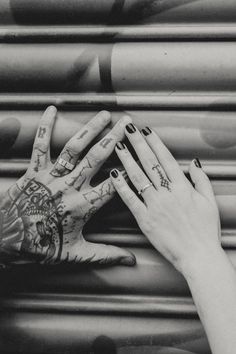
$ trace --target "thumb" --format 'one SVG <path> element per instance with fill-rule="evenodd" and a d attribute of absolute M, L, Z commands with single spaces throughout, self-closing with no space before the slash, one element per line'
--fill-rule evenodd
<path fill-rule="evenodd" d="M 92 243 L 85 241 L 80 249 L 77 259 L 79 263 L 87 263 L 110 264 L 117 264 L 129 266 L 132 266 L 136 264 L 136 259 L 134 255 L 130 252 L 124 249 L 114 246 L 101 244 Z"/>
<path fill-rule="evenodd" d="M 204 171 L 203 170 L 200 161 L 196 157 L 191 163 L 189 169 L 189 173 L 194 184 L 195 184 L 195 188 L 200 194 L 204 196 L 210 201 L 216 204 L 216 201 L 211 183 L 208 177 Z"/>

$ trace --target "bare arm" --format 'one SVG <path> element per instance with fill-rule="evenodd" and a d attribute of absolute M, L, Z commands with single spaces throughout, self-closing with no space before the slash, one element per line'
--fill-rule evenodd
<path fill-rule="evenodd" d="M 236 344 L 236 277 L 235 270 L 232 265 L 225 252 L 221 248 L 214 253 L 209 248 L 207 254 L 202 255 L 202 260 L 196 264 L 191 266 L 191 270 L 186 270 L 184 275 L 189 285 L 198 313 L 206 331 L 209 342 L 213 353 L 216 354 L 220 353 L 231 354 L 235 352 Z"/>
<path fill-rule="evenodd" d="M 126 135 L 133 146 L 146 173 L 137 164 L 124 144 L 118 143 L 116 151 L 127 172 L 132 183 L 142 196 L 142 200 L 131 190 L 121 174 L 116 169 L 111 172 L 114 185 L 123 200 L 133 213 L 141 229 L 156 249 L 160 251 L 184 276 L 188 283 L 200 317 L 206 331 L 213 354 L 234 354 L 236 346 L 236 275 L 234 269 L 221 246 L 220 239 L 221 235 L 219 214 L 213 191 L 209 180 L 201 167 L 199 160 L 195 159 L 190 164 L 189 171 L 194 187 L 184 175 L 175 159 L 156 134 L 149 128 L 145 128 L 141 134 L 135 126 L 129 124 L 126 128 Z"/>

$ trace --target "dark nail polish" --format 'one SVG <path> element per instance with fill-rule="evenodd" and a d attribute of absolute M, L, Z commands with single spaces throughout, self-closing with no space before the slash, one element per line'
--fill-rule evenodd
<path fill-rule="evenodd" d="M 146 127 L 140 131 L 142 132 L 144 136 L 147 136 L 152 133 L 151 129 L 149 127 Z"/>
<path fill-rule="evenodd" d="M 202 167 L 200 160 L 197 158 L 195 158 L 194 161 L 195 166 L 199 168 L 203 168 Z"/>
<path fill-rule="evenodd" d="M 135 126 L 131 123 L 130 122 L 127 126 L 126 124 L 126 130 L 129 131 L 127 132 L 131 134 L 135 132 L 136 130 Z"/>
<path fill-rule="evenodd" d="M 126 148 L 125 144 L 121 142 L 118 142 L 116 145 L 116 147 L 120 150 L 122 150 Z"/>
<path fill-rule="evenodd" d="M 111 172 L 111 176 L 114 178 L 117 178 L 119 174 L 117 169 L 113 169 Z"/>

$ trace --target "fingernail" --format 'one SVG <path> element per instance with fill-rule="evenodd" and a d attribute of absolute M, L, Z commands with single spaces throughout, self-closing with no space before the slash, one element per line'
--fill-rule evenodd
<path fill-rule="evenodd" d="M 140 131 L 142 132 L 144 136 L 147 136 L 152 133 L 151 129 L 149 127 L 146 127 Z"/>
<path fill-rule="evenodd" d="M 116 145 L 116 147 L 120 150 L 122 150 L 126 148 L 125 144 L 121 142 L 118 142 Z"/>
<path fill-rule="evenodd" d="M 111 173 L 111 175 L 113 178 L 117 178 L 119 174 L 117 169 L 113 169 L 110 173 Z"/>
<path fill-rule="evenodd" d="M 195 166 L 198 168 L 202 168 L 202 166 L 200 160 L 197 158 L 195 158 L 194 161 Z"/>
<path fill-rule="evenodd" d="M 134 255 L 132 256 L 134 257 L 129 256 L 127 257 L 123 257 L 120 259 L 120 263 L 121 265 L 134 266 L 136 263 L 136 259 Z"/>
<path fill-rule="evenodd" d="M 136 130 L 135 126 L 131 123 L 130 122 L 127 126 L 126 124 L 126 130 L 129 131 L 127 132 L 131 134 L 135 132 Z"/>

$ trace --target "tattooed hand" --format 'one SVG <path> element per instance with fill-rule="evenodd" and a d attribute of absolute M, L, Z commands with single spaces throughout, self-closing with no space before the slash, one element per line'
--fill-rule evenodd
<path fill-rule="evenodd" d="M 51 105 L 45 112 L 40 122 L 34 144 L 30 165 L 24 176 L 14 185 L 10 188 L 1 201 L 0 220 L 0 263 L 8 264 L 20 261 L 27 262 L 37 262 L 48 264 L 64 262 L 87 263 L 97 262 L 101 264 L 110 263 L 117 263 L 127 265 L 132 265 L 136 262 L 134 256 L 127 251 L 113 246 L 89 243 L 83 237 L 82 231 L 85 224 L 102 205 L 111 199 L 114 193 L 114 188 L 110 178 L 91 188 L 90 181 L 114 149 L 116 142 L 123 138 L 125 125 L 130 122 L 130 117 L 123 117 L 103 139 L 91 148 L 85 157 L 79 162 L 79 155 L 98 133 L 102 131 L 110 121 L 110 114 L 104 111 L 100 113 L 68 141 L 55 164 L 53 165 L 50 159 L 50 140 L 56 114 L 56 108 Z"/>
<path fill-rule="evenodd" d="M 117 144 L 116 151 L 132 182 L 142 196 L 143 201 L 129 188 L 122 175 L 116 169 L 111 172 L 114 185 L 121 197 L 133 213 L 141 229 L 155 247 L 182 273 L 189 271 L 195 260 L 196 265 L 202 256 L 212 252 L 221 250 L 220 239 L 220 226 L 218 210 L 210 182 L 202 169 L 198 160 L 192 161 L 189 171 L 195 188 L 186 178 L 176 161 L 157 135 L 149 128 L 144 129 L 141 134 L 134 125 L 130 124 L 126 127 L 126 135 L 133 146 L 146 173 L 137 164 L 124 144 L 120 142 Z"/>

